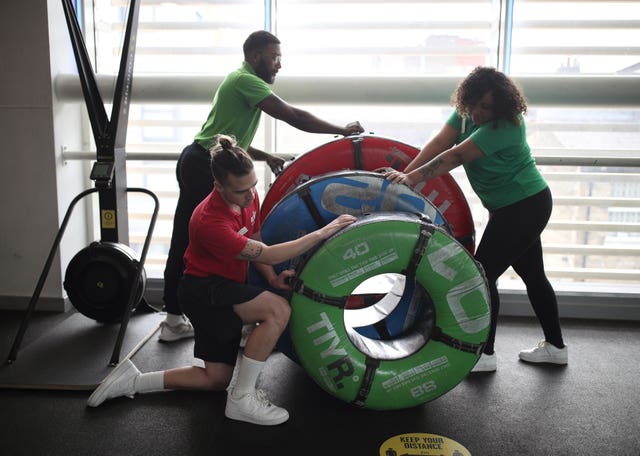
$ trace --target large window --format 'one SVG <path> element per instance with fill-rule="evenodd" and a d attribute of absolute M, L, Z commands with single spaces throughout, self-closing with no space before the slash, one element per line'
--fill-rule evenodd
<path fill-rule="evenodd" d="M 560 73 L 592 75 L 597 74 L 638 74 L 640 62 L 640 3 L 636 1 L 563 1 L 519 0 L 514 2 L 513 11 L 513 30 L 511 36 L 510 70 L 512 74 L 553 74 Z"/>
<path fill-rule="evenodd" d="M 251 31 L 265 28 L 265 2 L 260 0 L 208 1 L 187 1 L 137 0 L 140 5 L 135 60 L 135 74 L 193 74 L 224 75 L 242 61 L 241 43 Z M 94 6 L 87 15 L 87 29 L 91 30 L 95 26 L 97 68 L 99 73 L 116 73 L 118 68 L 124 24 L 130 0 L 92 0 Z"/>
<path fill-rule="evenodd" d="M 150 159 L 128 161 L 128 181 L 133 185 L 145 185 L 161 197 L 161 213 L 147 261 L 147 276 L 162 277 L 177 192 L 174 174 L 175 158 L 191 140 L 205 119 L 215 87 L 197 101 L 173 99 L 177 82 L 189 77 L 222 77 L 242 63 L 242 42 L 252 30 L 269 28 L 282 39 L 283 66 L 275 85 L 276 92 L 293 103 L 337 124 L 359 119 L 367 131 L 420 147 L 438 130 L 451 111 L 448 101 L 454 85 L 476 65 L 492 65 L 539 88 L 529 93 L 528 139 L 554 194 L 554 213 L 544 236 L 546 266 L 554 284 L 570 287 L 612 285 L 637 289 L 640 279 L 640 104 L 636 90 L 623 105 L 609 105 L 579 84 L 595 76 L 607 78 L 602 90 L 626 77 L 640 82 L 640 1 L 538 1 L 530 0 L 404 1 L 394 2 L 370 0 L 175 1 L 147 0 L 141 2 L 134 77 L 160 76 L 167 86 L 167 96 L 141 103 L 132 99 L 126 151 Z M 85 8 L 88 29 L 93 31 L 97 73 L 116 74 L 128 0 L 96 0 Z M 293 157 L 334 139 L 330 136 L 304 133 L 265 117 L 254 145 L 269 151 Z M 557 81 L 567 76 L 584 97 L 565 98 L 562 92 L 553 100 L 543 96 L 546 81 Z M 462 171 L 452 173 L 466 193 L 472 208 L 478 238 L 486 222 L 486 213 L 470 189 Z M 130 223 L 132 244 L 141 243 L 145 233 L 144 217 L 132 210 Z M 263 196 L 273 176 L 259 164 Z M 520 286 L 512 270 L 500 281 L 503 287 Z M 157 159 L 158 153 L 169 153 L 166 160 Z"/>
<path fill-rule="evenodd" d="M 478 65 L 495 64 L 499 26 L 499 3 L 483 0 L 459 2 L 415 1 L 382 2 L 378 1 L 313 1 L 283 0 L 277 2 L 277 33 L 287 47 L 286 74 L 304 75 L 353 76 L 366 77 L 424 75 L 462 75 Z"/>

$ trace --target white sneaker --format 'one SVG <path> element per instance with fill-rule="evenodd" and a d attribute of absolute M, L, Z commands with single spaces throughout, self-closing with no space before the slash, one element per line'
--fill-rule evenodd
<path fill-rule="evenodd" d="M 135 392 L 135 383 L 141 372 L 136 367 L 129 359 L 125 359 L 118 364 L 114 369 L 101 383 L 94 391 L 88 399 L 88 405 L 95 408 L 106 400 L 117 397 L 126 396 L 133 399 Z"/>
<path fill-rule="evenodd" d="M 488 354 L 482 353 L 481 356 L 474 367 L 472 368 L 471 372 L 493 372 L 497 370 L 497 358 L 495 353 L 490 355 Z"/>
<path fill-rule="evenodd" d="M 554 346 L 554 345 L 543 340 L 539 342 L 535 348 L 528 350 L 524 350 L 519 353 L 519 358 L 524 361 L 532 363 L 548 363 L 564 365 L 568 363 L 568 347 L 558 348 Z"/>
<path fill-rule="evenodd" d="M 188 319 L 183 316 L 183 321 L 175 325 L 169 325 L 166 321 L 160 322 L 160 329 L 159 340 L 165 342 L 170 342 L 186 338 L 190 338 L 194 337 L 194 330 L 192 325 Z"/>
<path fill-rule="evenodd" d="M 228 393 L 225 411 L 225 416 L 230 419 L 247 422 L 260 425 L 277 425 L 283 423 L 288 420 L 289 414 L 286 409 L 273 405 L 267 398 L 263 390 L 257 390 L 253 393 L 247 394 L 238 399 L 233 398 L 231 392 Z"/>

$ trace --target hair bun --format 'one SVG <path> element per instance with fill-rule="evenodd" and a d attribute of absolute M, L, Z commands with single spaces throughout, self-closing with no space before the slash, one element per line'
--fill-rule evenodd
<path fill-rule="evenodd" d="M 216 136 L 216 138 L 217 142 L 223 150 L 227 150 L 229 151 L 234 149 L 236 145 L 236 141 L 234 137 L 228 135 L 220 134 Z"/>

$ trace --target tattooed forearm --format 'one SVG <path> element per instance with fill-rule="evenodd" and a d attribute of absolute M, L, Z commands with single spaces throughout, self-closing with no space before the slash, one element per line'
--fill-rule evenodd
<path fill-rule="evenodd" d="M 443 161 L 441 157 L 437 157 L 432 160 L 418 169 L 418 173 L 419 172 L 422 179 L 425 180 L 431 178 L 435 176 L 439 167 L 442 165 Z"/>
<path fill-rule="evenodd" d="M 254 259 L 260 256 L 263 250 L 263 247 L 261 243 L 251 240 L 249 240 L 240 254 L 243 259 L 250 260 Z"/>

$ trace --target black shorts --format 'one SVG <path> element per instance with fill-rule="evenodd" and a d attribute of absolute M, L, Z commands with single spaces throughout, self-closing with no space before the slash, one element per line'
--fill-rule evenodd
<path fill-rule="evenodd" d="M 178 289 L 178 297 L 182 311 L 190 320 L 194 328 L 194 356 L 208 362 L 221 362 L 235 366 L 243 323 L 239 316 L 235 313 L 232 306 L 249 301 L 266 290 L 248 284 L 244 284 L 219 276 L 213 276 L 201 278 L 183 274 Z"/>

